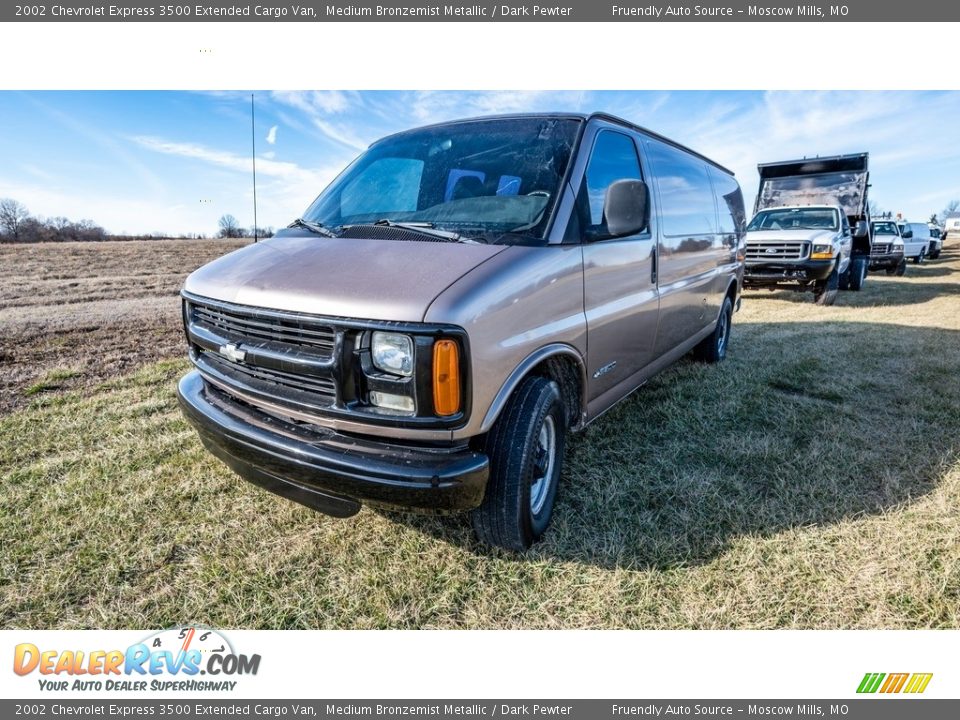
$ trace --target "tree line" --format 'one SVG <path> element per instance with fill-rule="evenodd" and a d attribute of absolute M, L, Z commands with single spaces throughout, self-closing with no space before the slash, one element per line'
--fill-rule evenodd
<path fill-rule="evenodd" d="M 74 221 L 62 216 L 45 218 L 32 216 L 23 204 L 11 198 L 2 198 L 0 202 L 0 243 L 82 242 L 98 242 L 108 240 L 136 240 L 169 238 L 204 239 L 209 236 L 201 233 L 171 235 L 164 233 L 132 234 L 111 234 L 92 220 L 85 219 Z M 253 237 L 253 229 L 242 228 L 233 215 L 224 215 L 219 222 L 215 237 L 230 238 Z M 272 237 L 274 228 L 258 228 L 256 234 L 258 238 Z"/>

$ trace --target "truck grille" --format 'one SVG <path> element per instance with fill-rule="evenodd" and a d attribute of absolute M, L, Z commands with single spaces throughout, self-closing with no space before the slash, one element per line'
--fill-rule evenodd
<path fill-rule="evenodd" d="M 192 348 L 191 356 L 196 366 L 208 379 L 229 393 L 233 391 L 245 400 L 285 406 L 304 411 L 315 411 L 333 407 L 338 403 L 339 351 L 341 336 L 337 329 L 320 319 L 312 316 L 186 297 L 184 309 L 187 336 Z"/>
<path fill-rule="evenodd" d="M 746 247 L 746 260 L 775 262 L 786 260 L 799 260 L 806 256 L 806 243 L 800 242 L 768 243 L 748 243 Z"/>
<path fill-rule="evenodd" d="M 891 250 L 891 244 L 882 244 L 874 243 L 871 250 L 871 255 L 882 255 L 889 254 Z"/>

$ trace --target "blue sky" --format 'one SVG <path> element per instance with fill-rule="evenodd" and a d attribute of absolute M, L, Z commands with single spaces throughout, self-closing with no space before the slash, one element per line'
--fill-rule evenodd
<path fill-rule="evenodd" d="M 751 208 L 756 191 L 756 163 L 816 155 L 868 151 L 871 155 L 872 198 L 884 209 L 923 220 L 960 195 L 960 92 L 759 92 L 727 91 L 455 92 L 345 91 L 255 92 L 259 224 L 279 227 L 299 216 L 322 188 L 370 142 L 390 132 L 451 118 L 521 111 L 610 111 L 688 145 L 735 171 Z M 215 233 L 219 216 L 230 212 L 245 226 L 252 225 L 250 92 L 111 91 L 5 92 L 0 92 L 0 195 L 24 202 L 33 215 L 92 219 L 112 232 Z"/>

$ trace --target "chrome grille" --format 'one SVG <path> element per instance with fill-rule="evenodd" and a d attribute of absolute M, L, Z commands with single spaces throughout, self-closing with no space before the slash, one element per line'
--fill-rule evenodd
<path fill-rule="evenodd" d="M 766 243 L 748 243 L 746 247 L 746 260 L 775 262 L 785 260 L 799 260 L 806 256 L 806 243 L 800 242 Z"/>
<path fill-rule="evenodd" d="M 228 341 L 237 344 L 251 341 L 260 342 L 265 341 L 319 349 L 326 358 L 332 356 L 335 344 L 336 334 L 332 327 L 295 314 L 284 315 L 251 307 L 246 312 L 238 310 L 233 306 L 229 309 L 221 306 L 207 305 L 191 301 L 188 304 L 191 322 L 204 326 Z"/>
<path fill-rule="evenodd" d="M 891 250 L 891 244 L 882 244 L 874 243 L 871 250 L 871 254 L 876 255 L 882 255 L 889 254 Z"/>
<path fill-rule="evenodd" d="M 196 366 L 205 376 L 227 392 L 233 392 L 244 399 L 309 411 L 323 410 L 337 405 L 340 371 L 338 330 L 320 318 L 302 314 L 212 301 L 188 296 L 185 300 L 186 331 L 192 347 L 191 355 Z"/>
<path fill-rule="evenodd" d="M 220 384 L 271 402 L 306 410 L 323 409 L 333 405 L 337 399 L 336 384 L 331 377 L 315 377 L 253 366 L 228 360 L 211 351 L 201 351 L 195 360 L 197 367 Z"/>

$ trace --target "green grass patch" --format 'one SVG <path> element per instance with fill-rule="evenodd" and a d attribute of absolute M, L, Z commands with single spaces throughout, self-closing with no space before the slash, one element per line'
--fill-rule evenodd
<path fill-rule="evenodd" d="M 24 392 L 25 396 L 33 396 L 41 393 L 55 391 L 63 388 L 63 382 L 80 376 L 80 372 L 76 370 L 68 368 L 58 368 L 48 372 L 39 380 L 28 386 Z"/>

